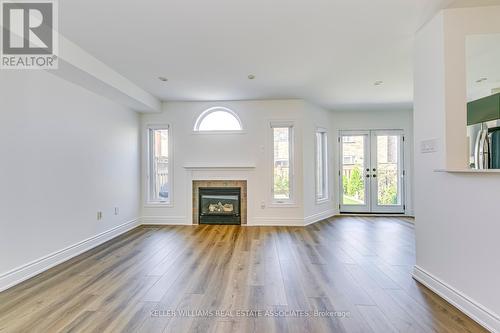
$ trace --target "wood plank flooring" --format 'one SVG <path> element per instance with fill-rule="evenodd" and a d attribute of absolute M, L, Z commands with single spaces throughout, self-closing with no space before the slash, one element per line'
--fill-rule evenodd
<path fill-rule="evenodd" d="M 486 332 L 479 325 L 411 278 L 411 271 L 415 262 L 414 233 L 412 224 L 400 218 L 362 217 L 338 217 L 306 227 L 170 226 L 166 227 L 146 226 L 140 227 L 0 294 L 0 332 L 291 332 Z"/>

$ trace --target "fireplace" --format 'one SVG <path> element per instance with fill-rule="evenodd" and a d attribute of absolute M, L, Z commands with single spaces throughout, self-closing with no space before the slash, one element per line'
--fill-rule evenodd
<path fill-rule="evenodd" d="M 237 224 L 246 225 L 247 223 L 247 180 L 235 179 L 222 180 L 218 179 L 198 179 L 192 181 L 192 218 L 193 224 L 200 224 L 200 212 L 202 211 L 200 208 L 200 189 L 211 188 L 220 188 L 224 189 L 229 188 L 240 190 L 239 212 L 240 218 L 240 222 Z M 218 204 L 218 200 L 217 202 L 214 204 Z M 226 207 L 227 210 L 230 207 Z"/>
<path fill-rule="evenodd" d="M 241 225 L 241 188 L 229 187 L 199 187 L 199 224 L 216 224 Z"/>

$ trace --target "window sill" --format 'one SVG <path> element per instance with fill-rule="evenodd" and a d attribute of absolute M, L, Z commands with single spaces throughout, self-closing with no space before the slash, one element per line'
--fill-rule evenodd
<path fill-rule="evenodd" d="M 227 131 L 192 131 L 192 134 L 195 135 L 230 135 L 241 134 L 245 134 L 248 132 L 245 130 L 229 130 Z"/>
<path fill-rule="evenodd" d="M 146 203 L 144 204 L 144 208 L 169 208 L 173 207 L 173 203 L 163 203 L 159 202 L 157 203 L 153 203 L 149 202 L 151 203 Z"/>
<path fill-rule="evenodd" d="M 298 208 L 301 206 L 294 202 L 285 202 L 281 203 L 277 202 L 273 202 L 267 205 L 269 206 L 267 207 L 272 208 Z"/>

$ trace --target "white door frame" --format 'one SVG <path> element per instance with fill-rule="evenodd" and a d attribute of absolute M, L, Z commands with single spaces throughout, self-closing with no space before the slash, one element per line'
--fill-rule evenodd
<path fill-rule="evenodd" d="M 405 195 L 406 181 L 404 164 L 405 150 L 405 137 L 404 130 L 398 129 L 376 129 L 372 130 L 340 130 L 338 138 L 339 150 L 339 192 L 339 206 L 340 212 L 351 213 L 385 213 L 402 214 L 406 212 Z M 398 141 L 398 179 L 398 189 L 401 201 L 399 205 L 378 205 L 378 198 L 377 165 L 377 142 L 376 137 L 379 135 L 397 135 L 401 138 Z M 343 136 L 360 136 L 365 136 L 364 149 L 364 163 L 362 176 L 365 184 L 365 205 L 343 205 L 343 185 L 342 181 L 343 175 Z"/>
<path fill-rule="evenodd" d="M 367 173 L 370 169 L 370 158 L 369 154 L 370 150 L 370 130 L 343 130 L 339 132 L 339 153 L 340 151 L 339 159 L 339 206 L 340 212 L 344 212 L 343 197 L 344 197 L 343 188 L 343 136 L 365 136 L 363 148 L 364 162 L 362 169 L 362 177 L 364 184 L 364 204 L 356 205 L 346 205 L 350 213 L 369 213 L 371 205 L 370 204 L 371 193 L 370 188 L 370 182 L 367 177 Z"/>

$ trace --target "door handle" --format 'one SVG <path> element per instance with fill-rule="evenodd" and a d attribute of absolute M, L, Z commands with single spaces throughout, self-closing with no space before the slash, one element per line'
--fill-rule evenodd
<path fill-rule="evenodd" d="M 378 176 L 375 174 L 373 174 L 372 177 L 376 178 Z"/>
<path fill-rule="evenodd" d="M 366 174 L 366 178 L 369 178 L 371 176 L 368 174 Z"/>

